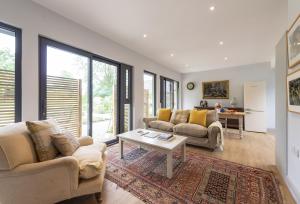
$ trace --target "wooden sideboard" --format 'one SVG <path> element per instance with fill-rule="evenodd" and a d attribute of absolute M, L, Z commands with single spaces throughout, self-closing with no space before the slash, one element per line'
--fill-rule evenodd
<path fill-rule="evenodd" d="M 238 119 L 228 119 L 227 122 L 227 126 L 228 128 L 239 129 L 239 123 Z M 234 107 L 223 107 L 226 109 L 230 110 L 234 110 L 238 112 L 244 112 L 244 108 L 238 107 L 232 108 Z M 208 109 L 209 110 L 213 110 L 216 108 L 214 107 L 209 107 L 205 108 L 198 106 L 193 107 L 198 110 Z M 243 120 L 243 130 L 245 126 L 244 122 L 244 118 Z M 223 127 L 225 127 L 225 125 L 221 120 Z"/>

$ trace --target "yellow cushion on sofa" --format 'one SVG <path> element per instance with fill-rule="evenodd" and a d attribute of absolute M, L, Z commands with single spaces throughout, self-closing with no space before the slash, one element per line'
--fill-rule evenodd
<path fill-rule="evenodd" d="M 192 110 L 190 113 L 189 123 L 194 124 L 196 124 L 206 127 L 206 118 L 207 110 Z"/>
<path fill-rule="evenodd" d="M 171 109 L 160 109 L 158 115 L 158 120 L 169 122 L 170 121 L 171 113 Z"/>

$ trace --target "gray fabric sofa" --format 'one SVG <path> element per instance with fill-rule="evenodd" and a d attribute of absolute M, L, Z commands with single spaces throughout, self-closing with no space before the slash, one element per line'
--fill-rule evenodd
<path fill-rule="evenodd" d="M 188 137 L 187 144 L 195 145 L 198 146 L 208 148 L 212 150 L 216 150 L 223 151 L 223 135 L 222 124 L 218 120 L 217 113 L 215 110 L 207 111 L 207 127 L 195 124 L 191 124 L 187 122 L 183 123 L 175 124 L 171 122 L 172 120 L 169 122 L 157 120 L 157 117 L 143 118 L 143 121 L 145 124 L 146 129 L 162 132 L 171 132 L 177 135 L 180 135 Z"/>

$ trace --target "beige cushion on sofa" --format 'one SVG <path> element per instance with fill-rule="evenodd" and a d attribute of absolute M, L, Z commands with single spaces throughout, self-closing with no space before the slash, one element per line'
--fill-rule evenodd
<path fill-rule="evenodd" d="M 9 170 L 13 169 L 18 166 L 24 164 L 30 164 L 36 162 L 37 160 L 33 143 L 26 126 L 24 122 L 20 123 L 13 124 L 0 128 L 0 170 Z"/>
<path fill-rule="evenodd" d="M 97 176 L 102 173 L 101 172 L 103 166 L 103 162 L 102 157 L 104 153 L 106 150 L 106 145 L 105 143 L 95 142 L 94 144 L 87 146 L 82 146 L 77 149 L 74 153 L 73 156 L 78 160 L 79 166 L 79 177 L 83 179 L 87 179 L 92 178 Z"/>
<path fill-rule="evenodd" d="M 186 135 L 196 137 L 207 137 L 208 130 L 207 129 L 207 128 L 200 125 L 187 123 L 180 123 L 182 124 L 175 125 L 173 129 L 175 134 L 184 135 Z"/>
<path fill-rule="evenodd" d="M 51 135 L 56 134 L 61 132 L 60 129 L 56 123 L 55 120 L 49 119 L 50 120 L 38 121 L 27 121 L 26 123 L 27 127 L 31 134 L 31 136 L 35 145 L 35 149 L 39 159 L 39 161 L 45 161 L 53 159 L 57 157 L 58 153 L 58 152 L 52 141 L 51 136 Z"/>
<path fill-rule="evenodd" d="M 65 133 L 60 133 L 51 135 L 52 140 L 55 146 L 58 150 L 63 156 L 72 156 L 75 151 L 79 148 L 80 144 L 77 138 L 70 132 L 63 132 Z"/>
<path fill-rule="evenodd" d="M 208 110 L 206 117 L 206 125 L 207 127 L 213 123 L 213 122 L 217 121 L 217 114 L 216 110 Z"/>
<path fill-rule="evenodd" d="M 190 114 L 190 110 L 174 110 L 172 113 L 172 115 L 170 121 L 172 123 L 176 125 L 176 124 L 183 123 L 187 123 L 188 121 L 189 116 Z"/>
<path fill-rule="evenodd" d="M 150 128 L 156 129 L 164 131 L 172 132 L 173 130 L 174 125 L 173 123 L 164 121 L 157 120 L 155 121 L 151 121 L 149 124 Z"/>

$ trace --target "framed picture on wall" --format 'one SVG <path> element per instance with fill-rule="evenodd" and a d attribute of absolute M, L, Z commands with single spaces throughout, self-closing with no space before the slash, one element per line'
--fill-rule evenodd
<path fill-rule="evenodd" d="M 218 81 L 202 82 L 202 87 L 203 99 L 229 99 L 229 80 L 225 80 L 223 81 Z"/>
<path fill-rule="evenodd" d="M 300 70 L 298 71 L 293 73 L 287 76 L 287 88 L 288 100 L 288 110 L 291 112 L 300 113 Z"/>
<path fill-rule="evenodd" d="M 300 15 L 299 15 L 292 25 L 290 29 L 287 32 L 287 37 L 288 57 L 289 68 L 292 68 L 299 64 L 300 64 Z"/>

